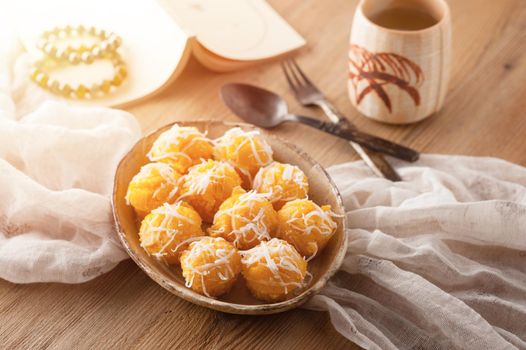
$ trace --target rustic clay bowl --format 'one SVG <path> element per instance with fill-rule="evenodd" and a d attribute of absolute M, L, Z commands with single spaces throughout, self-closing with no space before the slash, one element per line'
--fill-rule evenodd
<path fill-rule="evenodd" d="M 268 304 L 260 301 L 251 296 L 241 277 L 232 290 L 226 295 L 217 299 L 207 297 L 199 294 L 184 286 L 184 281 L 179 267 L 167 265 L 146 254 L 140 245 L 138 234 L 140 224 L 132 208 L 126 204 L 125 196 L 129 182 L 142 166 L 148 162 L 146 155 L 154 140 L 172 125 L 167 125 L 141 139 L 121 161 L 115 175 L 112 203 L 115 221 L 121 242 L 130 256 L 153 280 L 172 293 L 195 304 L 224 312 L 238 314 L 270 314 L 286 311 L 302 304 L 319 291 L 339 268 L 345 255 L 347 244 L 345 230 L 346 222 L 344 217 L 338 219 L 338 229 L 321 254 L 309 262 L 309 270 L 313 276 L 311 282 L 303 289 L 286 301 Z M 334 184 L 322 167 L 307 155 L 295 146 L 261 131 L 262 135 L 272 147 L 276 161 L 298 165 L 309 177 L 310 191 L 308 196 L 318 204 L 330 204 L 336 214 L 345 214 L 339 193 Z M 255 127 L 245 124 L 228 123 L 219 121 L 195 121 L 191 122 L 178 122 L 183 126 L 194 126 L 203 131 L 207 131 L 210 138 L 217 138 L 229 129 L 238 126 L 246 130 L 255 129 Z"/>

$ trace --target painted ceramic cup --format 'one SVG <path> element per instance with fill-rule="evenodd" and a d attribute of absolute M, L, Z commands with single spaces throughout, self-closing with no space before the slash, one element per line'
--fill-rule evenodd
<path fill-rule="evenodd" d="M 401 1 L 371 0 L 361 0 L 355 13 L 350 39 L 348 88 L 351 102 L 365 116 L 383 122 L 395 124 L 412 123 L 423 119 L 438 111 L 442 107 L 447 89 L 449 74 L 451 51 L 451 22 L 449 8 L 444 0 L 405 0 Z M 383 11 L 389 10 L 389 6 L 401 3 L 405 6 L 410 6 L 415 10 L 424 12 L 436 20 L 423 29 L 411 30 L 391 29 L 373 22 L 372 18 Z"/>

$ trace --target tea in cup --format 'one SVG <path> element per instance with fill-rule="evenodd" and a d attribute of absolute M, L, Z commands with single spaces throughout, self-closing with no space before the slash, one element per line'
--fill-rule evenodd
<path fill-rule="evenodd" d="M 351 102 L 365 116 L 383 122 L 395 124 L 411 123 L 424 119 L 442 108 L 447 89 L 451 59 L 451 22 L 449 8 L 445 0 L 361 0 L 354 16 L 350 41 L 348 90 Z"/>

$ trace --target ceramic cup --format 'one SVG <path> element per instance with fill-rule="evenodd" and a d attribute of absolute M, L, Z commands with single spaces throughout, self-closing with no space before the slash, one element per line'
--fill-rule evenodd
<path fill-rule="evenodd" d="M 361 0 L 355 13 L 350 39 L 348 91 L 352 104 L 365 116 L 385 123 L 400 124 L 412 123 L 423 119 L 435 113 L 442 107 L 448 84 L 451 52 L 451 23 L 449 7 L 444 0 Z M 391 29 L 373 22 L 372 18 L 382 11 L 388 10 L 389 6 L 406 6 L 419 11 L 423 11 L 433 17 L 435 23 L 422 29 L 412 30 Z"/>

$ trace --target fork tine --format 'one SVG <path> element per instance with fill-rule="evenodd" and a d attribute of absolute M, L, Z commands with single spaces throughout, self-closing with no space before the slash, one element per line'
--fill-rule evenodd
<path fill-rule="evenodd" d="M 286 78 L 287 82 L 289 86 L 293 91 L 295 93 L 297 93 L 297 89 L 295 84 L 292 82 L 291 77 L 290 77 L 286 66 L 283 60 L 281 63 L 281 67 L 283 71 Z"/>
<path fill-rule="evenodd" d="M 314 86 L 314 85 L 302 70 L 293 58 L 289 60 L 296 69 L 296 70 L 299 74 L 304 80 L 307 85 L 309 85 Z"/>
<path fill-rule="evenodd" d="M 298 74 L 296 74 L 295 70 L 291 62 L 291 59 L 286 59 L 285 61 L 285 65 L 288 69 L 290 77 L 291 75 L 291 79 L 295 84 L 297 89 L 304 85 Z"/>

